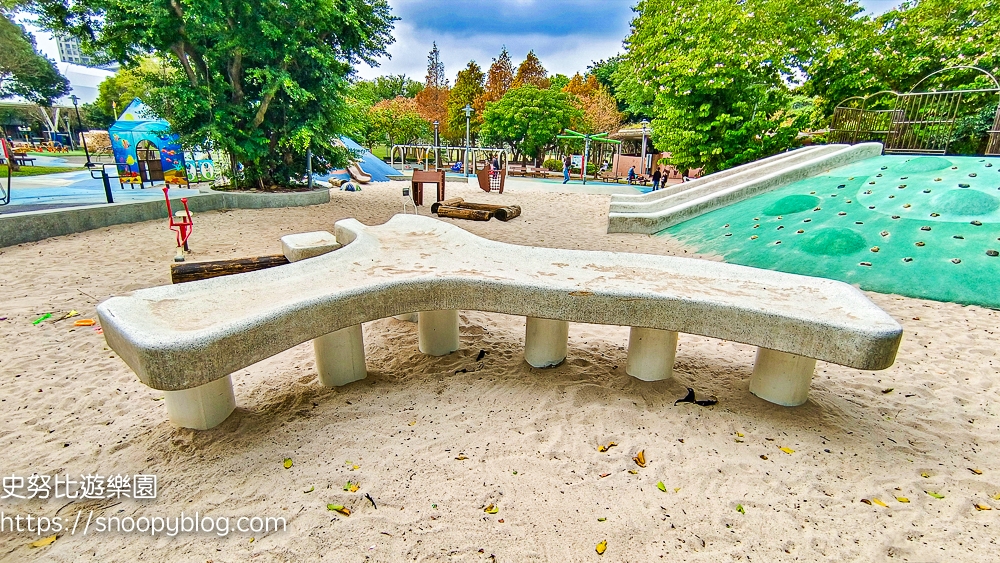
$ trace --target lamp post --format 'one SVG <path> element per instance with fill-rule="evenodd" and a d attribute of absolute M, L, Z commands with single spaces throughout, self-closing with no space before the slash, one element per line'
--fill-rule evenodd
<path fill-rule="evenodd" d="M 641 164 L 644 176 L 646 173 L 646 148 L 647 130 L 649 123 L 646 119 L 641 120 L 642 130 L 642 136 L 641 159 Z"/>
<path fill-rule="evenodd" d="M 89 168 L 93 167 L 94 165 L 91 161 L 85 135 L 83 131 L 82 119 L 81 119 L 78 107 L 79 98 L 74 94 L 69 98 L 72 100 L 78 120 L 78 125 L 83 143 L 87 160 L 85 166 Z"/>
<path fill-rule="evenodd" d="M 434 127 L 434 141 L 435 163 L 435 170 L 440 169 L 440 155 L 439 148 L 440 144 L 439 137 L 439 121 L 435 120 L 433 123 Z"/>
<path fill-rule="evenodd" d="M 470 122 L 473 109 L 468 103 L 462 110 L 465 114 L 466 118 L 466 148 L 463 166 L 466 178 L 469 178 L 469 162 L 470 140 Z"/>

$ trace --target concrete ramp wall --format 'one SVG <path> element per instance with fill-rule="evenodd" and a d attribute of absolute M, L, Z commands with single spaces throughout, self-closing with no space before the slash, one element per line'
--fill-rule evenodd
<path fill-rule="evenodd" d="M 877 142 L 855 145 L 826 145 L 801 149 L 751 163 L 689 182 L 639 196 L 612 197 L 608 233 L 633 233 L 652 234 L 710 211 L 801 180 L 840 166 L 881 155 L 883 146 Z"/>

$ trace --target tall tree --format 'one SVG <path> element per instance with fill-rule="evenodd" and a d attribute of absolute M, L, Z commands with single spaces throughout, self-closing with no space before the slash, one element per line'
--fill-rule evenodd
<path fill-rule="evenodd" d="M 411 144 L 426 136 L 428 132 L 428 125 L 418 112 L 415 100 L 401 96 L 393 99 L 381 101 L 373 106 L 370 111 L 370 119 L 373 142 L 380 142 L 385 143 L 390 147 L 396 144 Z"/>
<path fill-rule="evenodd" d="M 546 148 L 554 145 L 558 134 L 581 117 L 581 113 L 571 102 L 569 95 L 548 89 L 539 89 L 533 86 L 525 86 L 520 88 L 510 89 L 501 100 L 487 104 L 481 134 L 488 144 L 507 145 L 513 152 L 516 161 L 523 157 L 536 158 L 540 157 Z"/>
<path fill-rule="evenodd" d="M 372 80 L 359 80 L 351 84 L 350 94 L 357 99 L 368 101 L 373 104 L 400 96 L 414 98 L 423 88 L 423 84 L 408 77 L 404 74 L 379 76 Z"/>
<path fill-rule="evenodd" d="M 450 132 L 448 128 L 448 114 L 449 82 L 445 75 L 444 66 L 440 59 L 440 52 L 435 42 L 428 56 L 427 72 L 423 89 L 415 97 L 418 110 L 421 116 L 430 123 L 438 122 L 441 136 L 450 138 Z"/>
<path fill-rule="evenodd" d="M 529 51 L 525 59 L 519 66 L 511 87 L 515 88 L 527 85 L 531 85 L 541 89 L 549 88 L 550 83 L 547 72 L 533 51 Z"/>
<path fill-rule="evenodd" d="M 376 57 L 386 54 L 394 21 L 387 0 L 239 0 L 221 3 L 190 0 L 150 3 L 145 0 L 77 0 L 70 4 L 63 0 L 35 0 L 44 27 L 77 37 L 90 46 L 99 45 L 110 57 L 128 66 L 150 53 L 173 61 L 179 71 L 171 85 L 159 88 L 148 101 L 189 144 L 201 144 L 208 140 L 244 165 L 242 177 L 260 186 L 283 185 L 304 174 L 306 149 L 319 157 L 314 163 L 319 171 L 345 162 L 349 154 L 331 141 L 347 127 L 345 95 L 353 64 L 363 61 L 374 65 Z"/>
<path fill-rule="evenodd" d="M 622 116 L 617 107 L 617 103 L 608 90 L 598 81 L 594 75 L 588 75 L 586 79 L 577 73 L 562 90 L 571 95 L 575 105 L 582 111 L 581 123 L 574 125 L 586 133 L 611 132 L 615 131 L 622 125 Z"/>
<path fill-rule="evenodd" d="M 458 73 L 454 86 L 450 92 L 448 100 L 448 122 L 450 131 L 458 133 L 461 138 L 465 130 L 466 113 L 462 110 L 468 105 L 472 106 L 484 91 L 484 80 L 485 76 L 482 70 L 475 61 L 470 61 L 467 67 Z M 478 133 L 482 120 L 482 114 L 474 112 L 470 120 L 470 130 L 473 135 Z"/>
<path fill-rule="evenodd" d="M 38 52 L 33 37 L 8 18 L 6 13 L 0 12 L 0 99 L 12 96 L 19 96 L 42 106 L 50 106 L 54 100 L 69 92 L 69 83 L 57 70 L 54 62 Z"/>
<path fill-rule="evenodd" d="M 514 79 L 514 68 L 508 52 L 504 45 L 499 56 L 494 59 L 488 71 L 484 91 L 475 104 L 476 111 L 481 114 L 485 111 L 486 103 L 499 101 L 512 86 Z"/>
<path fill-rule="evenodd" d="M 615 74 L 615 85 L 633 110 L 651 106 L 654 143 L 661 149 L 672 152 L 674 163 L 682 167 L 706 167 L 710 172 L 780 152 L 791 145 L 809 116 L 790 119 L 786 113 L 790 100 L 788 85 L 801 77 L 811 61 L 823 52 L 861 9 L 853 0 L 702 0 L 641 0 L 635 9 L 639 13 L 627 42 L 625 58 Z"/>

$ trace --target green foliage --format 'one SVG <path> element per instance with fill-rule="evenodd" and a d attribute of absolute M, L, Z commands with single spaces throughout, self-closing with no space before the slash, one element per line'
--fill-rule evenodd
<path fill-rule="evenodd" d="M 484 122 L 480 132 L 486 143 L 509 146 L 514 153 L 515 160 L 520 160 L 521 156 L 538 158 L 546 148 L 554 144 L 556 136 L 576 119 L 582 119 L 582 112 L 572 105 L 568 94 L 530 86 L 525 86 L 507 91 L 499 101 L 487 104 L 483 117 Z"/>
<path fill-rule="evenodd" d="M 617 93 L 616 73 L 621 66 L 624 59 L 623 55 L 617 55 L 606 59 L 592 62 L 588 67 L 587 74 L 594 77 L 616 99 L 619 113 L 627 113 L 627 117 L 635 121 L 639 121 L 644 118 L 649 118 L 652 114 L 648 111 L 652 108 L 647 107 L 637 113 L 627 112 L 628 108 L 622 96 Z"/>
<path fill-rule="evenodd" d="M 394 99 L 380 102 L 371 108 L 368 114 L 368 120 L 371 130 L 371 142 L 384 143 L 391 147 L 396 144 L 412 144 L 422 138 L 426 138 L 430 133 L 430 125 L 419 115 L 416 102 L 412 99 L 400 96 Z"/>
<path fill-rule="evenodd" d="M 805 87 L 806 93 L 819 96 L 823 115 L 830 116 L 838 103 L 849 97 L 871 94 L 883 90 L 909 92 L 924 76 L 947 67 L 962 65 L 977 66 L 996 75 L 1000 74 L 1000 0 L 920 0 L 904 3 L 899 7 L 875 18 L 863 18 L 849 22 L 843 28 L 842 39 L 834 44 L 808 67 L 810 79 Z M 921 89 L 940 86 L 945 88 L 994 87 L 985 75 L 974 73 L 950 73 L 941 80 L 922 84 Z"/>
<path fill-rule="evenodd" d="M 553 90 L 560 91 L 564 89 L 570 82 L 571 78 L 564 74 L 556 74 L 549 78 L 550 83 L 549 88 Z"/>
<path fill-rule="evenodd" d="M 484 83 L 485 75 L 480 67 L 474 61 L 470 61 L 467 67 L 458 73 L 454 87 L 450 90 L 447 104 L 448 114 L 448 129 L 455 132 L 464 133 L 466 116 L 463 109 L 467 104 L 471 106 L 484 92 Z M 473 113 L 470 120 L 470 130 L 472 135 L 477 135 L 482 123 L 482 115 Z"/>
<path fill-rule="evenodd" d="M 550 171 L 558 172 L 562 171 L 563 167 L 563 162 L 558 159 L 547 159 L 543 162 L 542 167 Z"/>
<path fill-rule="evenodd" d="M 117 0 L 37 0 L 36 9 L 45 27 L 76 36 L 91 47 L 97 46 L 127 67 L 150 53 L 170 61 L 177 71 L 169 74 L 169 83 L 155 88 L 146 102 L 171 123 L 171 127 L 188 144 L 210 143 L 244 164 L 244 179 L 258 185 L 287 184 L 304 173 L 307 147 L 318 157 L 314 162 L 317 171 L 346 163 L 347 151 L 335 145 L 332 140 L 350 126 L 350 110 L 345 101 L 352 64 L 363 61 L 373 64 L 391 42 L 393 20 L 387 0 L 235 0 L 230 2 Z"/>
<path fill-rule="evenodd" d="M 69 92 L 69 83 L 57 70 L 54 62 L 38 52 L 35 47 L 34 38 L 9 19 L 5 13 L 0 12 L 0 99 L 15 96 L 20 96 L 34 103 L 44 106 L 50 106 L 54 100 Z"/>
<path fill-rule="evenodd" d="M 359 80 L 351 84 L 349 91 L 350 96 L 373 105 L 381 101 L 395 98 L 399 96 L 413 98 L 424 88 L 422 83 L 409 78 L 404 74 L 379 76 L 372 80 Z"/>
<path fill-rule="evenodd" d="M 746 0 L 737 4 L 727 0 L 641 0 L 630 38 L 626 41 L 627 51 L 612 75 L 617 94 L 627 102 L 627 110 L 634 114 L 652 111 L 653 142 L 661 150 L 672 152 L 672 162 L 680 167 L 704 167 L 710 172 L 773 154 L 791 146 L 801 128 L 809 121 L 806 114 L 790 115 L 788 83 L 798 78 L 811 60 L 825 51 L 836 33 L 859 9 L 855 3 L 841 0 Z"/>

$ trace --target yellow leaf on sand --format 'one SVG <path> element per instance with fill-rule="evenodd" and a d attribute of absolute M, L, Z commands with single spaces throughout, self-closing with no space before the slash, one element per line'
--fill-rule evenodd
<path fill-rule="evenodd" d="M 491 503 L 491 504 L 484 508 L 484 512 L 490 514 L 497 514 L 499 509 L 495 504 Z"/>
<path fill-rule="evenodd" d="M 53 535 L 36 541 L 31 543 L 30 546 L 34 548 L 44 547 L 49 545 L 56 541 L 59 535 Z"/>
<path fill-rule="evenodd" d="M 980 503 L 976 503 L 978 504 L 975 504 L 975 508 L 979 511 L 990 510 L 992 510 L 992 507 L 988 505 Z"/>
<path fill-rule="evenodd" d="M 941 499 L 946 498 L 942 495 L 938 493 L 930 491 L 925 491 L 925 493 L 932 497 L 937 499 Z"/>
<path fill-rule="evenodd" d="M 1000 500 L 1000 493 L 998 493 L 992 497 L 994 501 L 995 500 Z"/>
<path fill-rule="evenodd" d="M 930 475 L 926 472 L 921 472 L 921 477 L 926 478 L 930 478 Z"/>
<path fill-rule="evenodd" d="M 413 426 L 418 422 L 415 420 L 412 421 L 408 423 L 409 426 Z"/>
<path fill-rule="evenodd" d="M 794 450 L 790 448 L 786 447 L 780 447 L 779 449 L 785 453 L 790 455 L 794 453 Z"/>
<path fill-rule="evenodd" d="M 638 473 L 638 471 L 634 469 L 631 470 L 630 470 L 627 472 L 633 475 L 639 474 Z"/>
<path fill-rule="evenodd" d="M 737 437 L 741 438 L 744 437 L 744 434 L 740 432 L 736 432 Z"/>
<path fill-rule="evenodd" d="M 609 442 L 606 446 L 603 445 L 599 446 L 598 451 L 604 453 L 602 452 L 607 452 L 610 448 L 616 446 L 617 444 L 618 443 L 611 441 L 613 442 Z"/>
<path fill-rule="evenodd" d="M 454 458 L 457 460 L 464 460 L 468 459 L 467 456 L 463 455 L 460 455 Z"/>
<path fill-rule="evenodd" d="M 595 550 L 596 548 L 596 552 L 600 555 L 603 555 L 605 552 L 607 548 L 607 540 L 603 540 L 597 544 Z"/>
<path fill-rule="evenodd" d="M 662 481 L 661 481 L 657 483 L 657 488 L 663 492 L 666 492 L 666 487 Z"/>
<path fill-rule="evenodd" d="M 342 505 L 328 504 L 327 506 L 328 510 L 335 511 L 342 514 L 346 516 L 350 516 L 351 512 L 350 510 Z"/>
<path fill-rule="evenodd" d="M 640 450 L 633 459 L 638 466 L 643 468 L 646 466 L 646 462 L 644 454 L 644 450 Z"/>
<path fill-rule="evenodd" d="M 888 507 L 888 505 L 884 503 L 884 502 L 877 498 L 873 498 L 872 501 L 873 503 L 883 507 Z"/>
<path fill-rule="evenodd" d="M 973 468 L 968 468 L 972 473 L 978 475 L 982 475 L 983 472 L 981 470 Z"/>
<path fill-rule="evenodd" d="M 283 467 L 286 469 L 292 468 L 293 464 L 293 460 L 290 458 L 285 458 L 283 463 Z"/>
<path fill-rule="evenodd" d="M 910 501 L 907 497 L 903 497 L 899 496 L 901 497 L 896 497 L 896 500 L 901 503 L 909 503 Z"/>
<path fill-rule="evenodd" d="M 676 488 L 674 488 L 674 492 L 677 493 L 682 489 L 679 487 Z"/>

